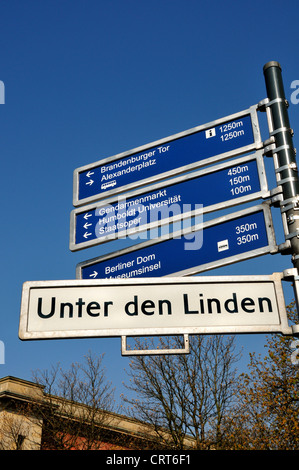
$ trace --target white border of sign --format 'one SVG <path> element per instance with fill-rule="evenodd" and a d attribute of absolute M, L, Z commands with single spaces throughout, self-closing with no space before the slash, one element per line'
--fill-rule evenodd
<path fill-rule="evenodd" d="M 272 275 L 240 276 L 208 276 L 189 278 L 147 278 L 126 280 L 122 279 L 96 280 L 88 281 L 80 280 L 40 281 L 25 282 L 23 286 L 19 332 L 20 339 L 25 340 L 48 339 L 57 339 L 95 337 L 139 336 L 197 334 L 222 334 L 279 332 L 285 335 L 292 335 L 293 329 L 288 324 L 285 302 L 282 286 L 283 273 L 273 273 Z M 70 290 L 73 295 L 83 295 L 83 290 L 87 288 L 109 289 L 117 299 L 117 289 L 128 289 L 128 296 L 137 288 L 143 293 L 154 292 L 155 288 L 162 287 L 168 295 L 175 295 L 179 286 L 190 287 L 191 289 L 197 286 L 204 290 L 205 286 L 212 284 L 225 288 L 227 283 L 242 285 L 242 290 L 250 284 L 254 284 L 254 288 L 258 287 L 264 289 L 263 285 L 268 284 L 273 296 L 271 300 L 275 305 L 275 309 L 278 320 L 273 324 L 264 323 L 254 324 L 248 314 L 248 324 L 240 324 L 236 326 L 231 321 L 229 325 L 219 326 L 215 325 L 193 326 L 145 327 L 135 328 L 132 322 L 130 328 L 88 329 L 82 329 L 82 322 L 81 329 L 69 329 L 65 327 L 64 330 L 48 330 L 43 328 L 39 331 L 30 330 L 28 326 L 32 320 L 31 306 L 31 294 L 34 289 L 36 295 L 48 289 L 54 289 L 57 294 L 59 289 Z"/>
<path fill-rule="evenodd" d="M 257 113 L 258 105 L 253 105 L 248 109 L 210 122 L 173 135 L 127 151 L 75 169 L 73 175 L 73 204 L 75 207 L 91 203 L 91 202 L 112 196 L 116 194 L 128 191 L 138 187 L 154 183 L 159 180 L 163 180 L 191 170 L 239 155 L 241 155 L 262 148 L 262 142 Z M 198 161 L 198 162 L 187 165 L 141 180 L 88 197 L 83 199 L 79 199 L 79 182 L 80 174 L 98 167 L 149 149 L 153 147 L 162 145 L 172 141 L 219 125 L 226 122 L 240 118 L 249 114 L 251 118 L 254 143 L 240 148 Z"/>

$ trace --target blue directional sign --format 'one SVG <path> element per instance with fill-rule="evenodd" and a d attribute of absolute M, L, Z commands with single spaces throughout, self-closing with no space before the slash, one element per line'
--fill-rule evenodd
<path fill-rule="evenodd" d="M 277 251 L 270 207 L 266 203 L 207 222 L 188 233 L 171 235 L 168 239 L 155 241 L 145 242 L 132 248 L 121 250 L 115 253 L 77 264 L 77 278 L 82 279 L 151 277 L 156 277 L 172 275 L 190 275 L 268 253 L 273 253 Z"/>
<path fill-rule="evenodd" d="M 261 142 L 260 134 L 256 110 L 256 105 L 248 110 L 209 123 L 135 149 L 74 170 L 74 184 L 73 205 L 78 206 L 118 193 L 178 174 L 213 162 L 218 161 L 256 149 Z"/>
<path fill-rule="evenodd" d="M 74 251 L 128 235 L 141 231 L 172 221 L 190 217 L 203 212 L 209 212 L 259 198 L 267 193 L 267 187 L 262 152 L 258 151 L 253 155 L 237 159 L 183 176 L 177 177 L 155 186 L 155 190 L 144 192 L 144 189 L 139 189 L 139 194 L 130 197 L 130 193 L 123 199 L 112 200 L 110 204 L 106 201 L 71 211 L 70 249 Z"/>

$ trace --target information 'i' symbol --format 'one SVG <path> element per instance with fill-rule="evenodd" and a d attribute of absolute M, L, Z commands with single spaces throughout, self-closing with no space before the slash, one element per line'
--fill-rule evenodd
<path fill-rule="evenodd" d="M 212 129 L 207 129 L 209 130 L 205 131 L 206 138 L 210 138 L 215 136 L 216 135 L 216 131 L 215 128 L 210 128 Z"/>

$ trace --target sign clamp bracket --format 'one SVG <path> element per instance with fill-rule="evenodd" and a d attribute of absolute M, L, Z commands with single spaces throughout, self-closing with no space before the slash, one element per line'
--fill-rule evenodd
<path fill-rule="evenodd" d="M 158 355 L 183 354 L 189 354 L 190 352 L 189 334 L 184 334 L 184 348 L 174 349 L 154 349 L 150 350 L 150 349 L 146 350 L 132 349 L 127 349 L 127 336 L 121 336 L 121 353 L 123 356 L 136 355 Z"/>

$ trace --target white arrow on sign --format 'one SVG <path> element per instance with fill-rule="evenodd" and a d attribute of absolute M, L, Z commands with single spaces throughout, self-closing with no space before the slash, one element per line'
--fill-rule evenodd
<path fill-rule="evenodd" d="M 91 273 L 89 277 L 93 277 L 93 278 L 97 277 L 98 274 L 95 270 L 92 274 Z"/>

